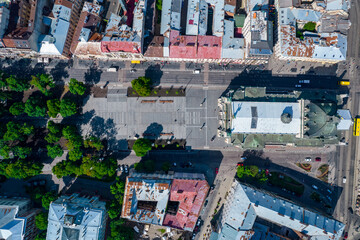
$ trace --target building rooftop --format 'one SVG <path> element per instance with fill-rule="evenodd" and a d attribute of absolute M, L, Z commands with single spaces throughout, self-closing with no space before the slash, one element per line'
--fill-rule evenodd
<path fill-rule="evenodd" d="M 105 202 L 100 201 L 98 196 L 81 197 L 79 194 L 73 194 L 70 196 L 62 196 L 50 204 L 48 219 L 48 224 L 46 240 L 61 239 L 103 239 L 106 223 L 106 211 Z"/>
<path fill-rule="evenodd" d="M 345 33 L 349 27 L 349 22 L 345 19 L 336 15 L 332 15 L 311 9 L 293 8 L 280 8 L 279 13 L 279 32 L 280 54 L 285 57 L 295 57 L 330 60 L 331 61 L 340 61 L 346 59 L 347 43 L 347 36 L 336 31 L 339 31 Z M 297 28 L 300 25 L 307 23 L 308 22 L 312 22 L 316 23 L 315 32 L 311 32 L 303 31 L 302 36 L 297 36 L 299 32 Z M 339 23 L 339 26 L 334 24 Z"/>
<path fill-rule="evenodd" d="M 168 226 L 175 228 L 182 229 L 189 231 L 193 231 L 201 209 L 206 198 L 207 194 L 209 190 L 209 186 L 206 180 L 197 180 L 179 179 L 175 179 L 172 181 L 169 201 L 177 202 L 179 203 L 178 208 L 175 214 L 166 213 L 163 225 Z"/>
<path fill-rule="evenodd" d="M 234 29 L 234 21 L 228 20 L 224 20 L 224 24 L 225 28 L 224 34 L 222 38 L 222 52 L 221 57 L 224 58 L 232 58 L 236 59 L 245 57 L 245 50 L 244 52 L 245 45 L 244 38 L 235 38 Z"/>
<path fill-rule="evenodd" d="M 222 227 L 218 239 L 230 240 L 233 239 L 248 239 L 257 229 L 253 227 L 255 222 L 259 219 L 280 225 L 291 229 L 312 238 L 321 240 L 324 239 L 340 239 L 345 228 L 344 224 L 335 220 L 306 209 L 293 203 L 237 182 L 235 182 L 230 192 L 229 197 L 224 207 L 221 223 Z"/>
<path fill-rule="evenodd" d="M 347 13 L 350 7 L 350 0 L 325 0 L 326 4 L 326 10 L 328 11 L 339 10 L 343 10 Z"/>
<path fill-rule="evenodd" d="M 236 101 L 231 103 L 232 115 L 231 129 L 232 133 L 252 133 L 275 134 L 299 134 L 301 130 L 301 111 L 302 113 L 300 102 L 241 102 Z"/>
<path fill-rule="evenodd" d="M 338 125 L 337 124 L 337 129 L 340 130 L 349 130 L 351 126 L 353 123 L 351 114 L 349 110 L 344 109 L 340 109 L 336 111 L 340 118 L 340 121 Z"/>
<path fill-rule="evenodd" d="M 134 221 L 153 224 L 162 225 L 165 216 L 165 212 L 170 192 L 170 187 L 171 181 L 164 179 L 151 179 L 131 177 L 127 177 L 122 210 L 121 217 Z"/>
<path fill-rule="evenodd" d="M 52 18 L 47 18 L 51 20 L 50 30 L 48 35 L 41 35 L 39 39 L 41 43 L 40 52 L 41 54 L 54 55 L 61 55 L 63 52 L 70 24 L 70 20 L 72 5 L 72 3 L 66 0 L 56 0 L 52 12 Z"/>

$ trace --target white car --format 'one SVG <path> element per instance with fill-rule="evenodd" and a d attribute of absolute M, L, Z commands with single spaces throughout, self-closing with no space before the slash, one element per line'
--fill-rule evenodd
<path fill-rule="evenodd" d="M 311 157 L 306 157 L 305 160 L 307 162 L 311 162 L 312 161 Z"/>
<path fill-rule="evenodd" d="M 300 88 L 301 88 L 301 85 L 295 85 L 295 87 Z"/>
<path fill-rule="evenodd" d="M 344 185 L 346 182 L 346 177 L 344 175 L 343 180 Z"/>
<path fill-rule="evenodd" d="M 316 190 L 318 190 L 318 187 L 316 185 L 312 185 L 312 188 Z"/>
<path fill-rule="evenodd" d="M 304 83 L 309 84 L 310 82 L 310 80 L 299 80 L 299 83 Z"/>
<path fill-rule="evenodd" d="M 124 166 L 125 173 L 128 173 L 128 167 L 129 166 L 125 165 Z"/>
<path fill-rule="evenodd" d="M 201 70 L 200 69 L 197 69 L 193 70 L 193 73 L 196 74 L 200 74 L 201 72 Z"/>

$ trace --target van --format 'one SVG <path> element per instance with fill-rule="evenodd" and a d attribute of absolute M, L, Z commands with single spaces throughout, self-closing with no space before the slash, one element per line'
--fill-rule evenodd
<path fill-rule="evenodd" d="M 108 68 L 107 71 L 108 72 L 117 72 L 117 68 L 113 67 L 112 68 Z"/>
<path fill-rule="evenodd" d="M 338 85 L 342 86 L 346 86 L 350 85 L 350 81 L 338 81 Z"/>

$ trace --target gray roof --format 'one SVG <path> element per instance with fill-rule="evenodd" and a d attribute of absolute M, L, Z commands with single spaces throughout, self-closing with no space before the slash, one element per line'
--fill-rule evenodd
<path fill-rule="evenodd" d="M 340 119 L 340 121 L 338 125 L 337 124 L 337 129 L 340 130 L 349 130 L 353 122 L 352 123 L 352 119 L 351 114 L 349 110 L 342 109 L 338 109 L 340 110 L 337 110 L 337 114 L 339 115 Z"/>
<path fill-rule="evenodd" d="M 286 227 L 305 234 L 311 237 L 316 237 L 316 239 L 340 239 L 345 228 L 345 224 L 306 209 L 293 203 L 268 194 L 267 193 L 239 183 L 235 182 L 224 207 L 221 223 L 221 232 L 218 239 L 224 239 L 229 240 L 234 239 L 238 239 L 245 234 L 249 235 L 251 230 L 256 231 L 253 227 L 256 218 L 260 218 L 266 221 L 274 223 L 278 225 Z M 236 234 L 235 238 L 232 237 Z"/>
<path fill-rule="evenodd" d="M 52 203 L 50 205 L 48 219 L 48 226 L 46 239 L 51 240 L 59 238 L 73 240 L 88 239 L 99 240 L 104 238 L 106 223 L 106 211 L 105 202 L 99 201 L 99 197 L 94 196 L 92 197 L 80 197 L 77 193 L 70 196 L 62 196 Z"/>
<path fill-rule="evenodd" d="M 333 10 L 343 10 L 347 12 L 349 10 L 350 6 L 350 0 L 326 0 L 326 10 L 330 11 Z"/>
<path fill-rule="evenodd" d="M 234 35 L 234 21 L 232 21 L 224 19 L 224 29 L 225 29 L 223 38 L 222 39 L 222 53 L 221 57 L 223 58 L 227 58 L 240 59 L 244 58 L 244 39 L 242 38 L 235 38 Z"/>

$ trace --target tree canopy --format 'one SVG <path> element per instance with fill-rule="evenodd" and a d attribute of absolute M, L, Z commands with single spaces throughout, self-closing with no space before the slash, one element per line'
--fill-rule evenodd
<path fill-rule="evenodd" d="M 136 156 L 141 157 L 145 156 L 149 150 L 150 151 L 152 149 L 151 142 L 149 139 L 140 138 L 136 140 L 133 146 L 133 150 L 135 151 Z"/>
<path fill-rule="evenodd" d="M 25 104 L 22 102 L 15 102 L 14 105 L 13 103 L 9 109 L 9 111 L 12 115 L 17 116 L 23 114 L 25 109 Z"/>
<path fill-rule="evenodd" d="M 61 147 L 61 146 L 57 144 L 55 145 L 47 145 L 47 147 L 48 153 L 47 153 L 49 157 L 53 158 L 53 159 L 57 157 L 61 157 L 62 156 L 64 152 Z"/>
<path fill-rule="evenodd" d="M 22 179 L 38 175 L 40 174 L 43 167 L 43 164 L 42 164 L 38 162 L 33 162 L 28 159 L 27 160 L 21 159 L 19 159 L 14 162 L 8 162 L 4 161 L 0 162 L 0 175 L 3 175 L 8 178 L 13 178 Z"/>
<path fill-rule="evenodd" d="M 57 199 L 58 196 L 57 195 L 55 192 L 51 191 L 52 192 L 48 192 L 43 195 L 42 200 L 42 206 L 47 210 L 48 210 L 51 202 Z"/>
<path fill-rule="evenodd" d="M 71 78 L 69 84 L 69 89 L 72 94 L 83 95 L 85 92 L 86 88 L 84 84 L 85 83 L 80 82 L 77 80 L 73 78 Z"/>
<path fill-rule="evenodd" d="M 6 126 L 7 130 L 4 135 L 3 138 L 5 141 L 16 141 L 16 140 L 20 141 L 24 141 L 28 135 L 29 135 L 33 134 L 34 130 L 34 127 L 26 123 L 22 124 L 19 124 L 11 121 L 6 124 Z"/>
<path fill-rule="evenodd" d="M 124 225 L 124 220 L 122 219 L 118 219 L 120 220 L 111 221 L 110 224 L 111 235 L 107 238 L 110 240 L 133 240 L 134 238 L 134 231 L 131 227 Z"/>
<path fill-rule="evenodd" d="M 71 116 L 77 113 L 77 107 L 75 102 L 69 99 L 63 99 L 60 104 L 60 115 L 61 113 L 62 117 L 66 117 Z"/>
<path fill-rule="evenodd" d="M 30 86 L 28 81 L 24 79 L 19 79 L 12 75 L 10 75 L 7 79 L 6 77 L 6 82 L 9 89 L 14 91 L 21 92 L 22 92 L 29 89 L 29 85 Z"/>
<path fill-rule="evenodd" d="M 87 148 L 93 148 L 97 150 L 98 151 L 102 150 L 104 147 L 103 143 L 102 142 L 99 138 L 94 136 L 89 136 L 91 137 L 87 137 L 84 141 L 84 147 Z"/>
<path fill-rule="evenodd" d="M 48 111 L 48 115 L 51 117 L 56 118 L 58 114 L 60 111 L 60 100 L 56 99 L 50 99 L 52 100 L 48 100 L 47 103 Z"/>
<path fill-rule="evenodd" d="M 45 117 L 46 113 L 46 109 L 45 102 L 38 96 L 30 96 L 28 100 L 26 101 L 25 106 L 25 113 L 32 117 Z"/>
<path fill-rule="evenodd" d="M 48 221 L 48 214 L 46 212 L 43 212 L 39 213 L 39 214 L 35 216 L 35 221 L 36 227 L 40 230 L 45 230 L 47 229 Z"/>
<path fill-rule="evenodd" d="M 55 84 L 52 77 L 50 75 L 46 74 L 37 74 L 36 76 L 32 76 L 32 81 L 31 79 L 30 84 L 38 88 L 43 94 L 47 96 L 50 94 L 49 89 L 55 86 Z"/>
<path fill-rule="evenodd" d="M 142 76 L 144 77 L 140 77 L 131 81 L 132 87 L 140 96 L 148 96 L 151 94 L 151 90 L 152 80 L 149 78 Z"/>

